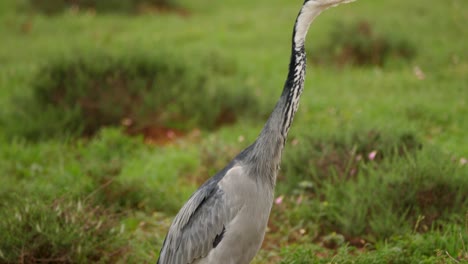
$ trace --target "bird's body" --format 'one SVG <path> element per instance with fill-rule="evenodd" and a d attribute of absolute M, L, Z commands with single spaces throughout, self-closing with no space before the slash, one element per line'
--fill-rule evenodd
<path fill-rule="evenodd" d="M 202 185 L 182 208 L 174 220 L 165 241 L 165 247 L 170 238 L 174 249 L 180 248 L 181 244 L 193 250 L 188 251 L 178 250 L 162 252 L 158 263 L 194 263 L 198 264 L 211 263 L 249 263 L 258 251 L 263 239 L 273 200 L 273 186 L 264 184 L 254 176 L 260 168 L 248 166 L 250 155 L 253 150 L 254 144 L 236 157 L 229 165 Z M 163 262 L 164 258 L 173 259 L 172 262 Z M 276 169 L 268 169 L 275 174 Z M 174 254 L 168 256 L 162 254 Z"/>
<path fill-rule="evenodd" d="M 300 96 L 303 90 L 306 64 L 304 42 L 310 24 L 319 13 L 331 6 L 351 1 L 347 0 L 306 0 L 298 16 L 294 27 L 292 51 L 288 76 L 281 96 L 257 140 L 234 158 L 226 167 L 206 182 L 195 192 L 181 209 L 173 221 L 165 240 L 157 264 L 243 264 L 250 263 L 262 244 L 273 201 L 276 178 L 281 160 L 281 156 L 290 126 L 297 110 Z"/>

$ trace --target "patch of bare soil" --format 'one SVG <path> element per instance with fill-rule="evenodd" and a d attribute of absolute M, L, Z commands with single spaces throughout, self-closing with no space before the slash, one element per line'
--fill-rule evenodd
<path fill-rule="evenodd" d="M 135 130 L 128 129 L 126 132 L 130 135 L 142 135 L 145 143 L 152 145 L 164 145 L 172 143 L 178 139 L 183 137 L 188 133 L 171 128 L 162 126 L 150 125 L 145 127 Z"/>

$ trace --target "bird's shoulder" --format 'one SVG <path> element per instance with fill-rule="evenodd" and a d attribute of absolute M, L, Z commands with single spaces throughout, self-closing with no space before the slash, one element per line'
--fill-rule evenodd
<path fill-rule="evenodd" d="M 243 173 L 244 169 L 240 164 L 233 162 L 208 180 L 195 192 L 192 195 L 186 203 L 181 209 L 173 222 L 180 228 L 183 228 L 192 221 L 196 219 L 194 217 L 196 213 L 203 214 L 207 210 L 216 209 L 217 206 L 222 206 L 226 202 L 224 199 L 227 190 L 226 186 L 233 182 L 233 179 L 240 177 Z"/>

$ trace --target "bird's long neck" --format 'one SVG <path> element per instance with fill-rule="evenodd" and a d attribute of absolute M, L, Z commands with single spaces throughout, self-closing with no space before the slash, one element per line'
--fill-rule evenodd
<path fill-rule="evenodd" d="M 306 57 L 304 44 L 306 35 L 310 25 L 314 18 L 319 15 L 322 9 L 305 3 L 298 16 L 294 27 L 292 41 L 292 48 L 289 66 L 289 70 L 283 91 L 273 111 L 259 136 L 253 146 L 251 157 L 254 165 L 255 175 L 265 175 L 265 177 L 269 177 L 268 181 L 274 186 L 276 180 L 276 176 L 281 160 L 282 151 L 287 138 L 288 133 L 299 104 L 299 100 L 303 90 L 306 66 Z"/>

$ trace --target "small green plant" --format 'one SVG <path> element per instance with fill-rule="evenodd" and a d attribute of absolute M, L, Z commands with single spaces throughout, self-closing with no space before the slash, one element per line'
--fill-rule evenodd
<path fill-rule="evenodd" d="M 372 65 L 383 66 L 391 58 L 400 58 L 405 60 L 409 60 L 415 56 L 415 48 L 409 42 L 387 34 L 379 34 L 375 33 L 371 23 L 366 21 L 348 25 L 338 24 L 330 34 L 327 42 L 315 52 L 311 52 L 311 54 L 318 54 L 311 60 L 317 63 L 343 65 L 349 64 L 352 65 Z"/>
<path fill-rule="evenodd" d="M 317 261 L 316 253 L 323 251 L 320 247 L 314 246 L 307 246 L 303 247 L 299 246 L 293 246 L 285 248 L 281 252 L 284 257 L 280 263 L 283 264 L 301 264 L 316 263 Z"/>

